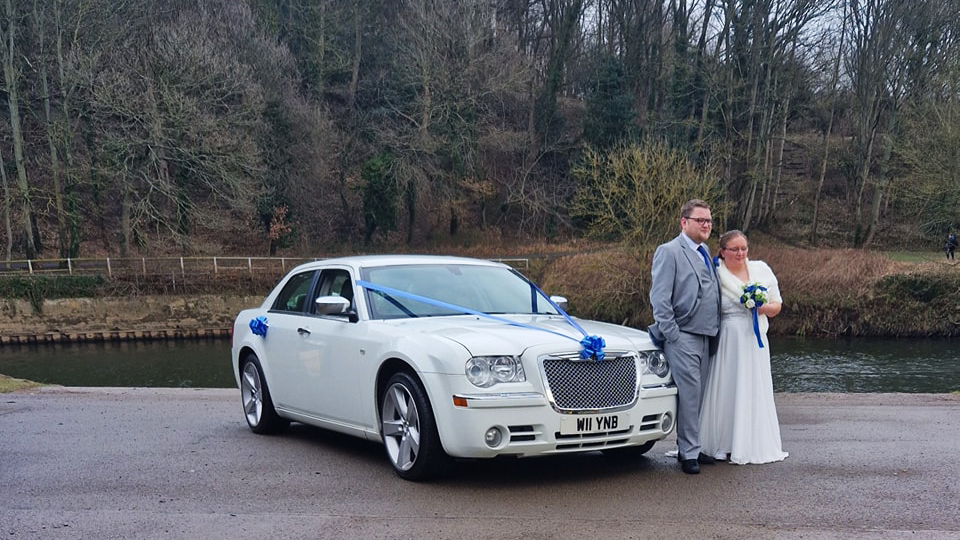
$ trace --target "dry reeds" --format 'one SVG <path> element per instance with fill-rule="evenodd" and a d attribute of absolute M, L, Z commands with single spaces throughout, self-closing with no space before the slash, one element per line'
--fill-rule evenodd
<path fill-rule="evenodd" d="M 800 249 L 765 241 L 757 245 L 751 242 L 751 258 L 767 262 L 776 274 L 785 302 L 781 314 L 771 322 L 770 332 L 774 334 L 821 336 L 853 335 L 898 337 L 913 336 L 960 336 L 960 273 L 957 268 L 946 264 L 895 262 L 882 253 L 851 249 Z M 548 293 L 567 296 L 572 313 L 578 316 L 644 328 L 653 321 L 648 300 L 652 251 L 617 248 L 591 253 L 561 257 L 547 263 L 538 279 Z"/>
<path fill-rule="evenodd" d="M 776 274 L 785 298 L 794 297 L 799 294 L 813 298 L 846 297 L 859 297 L 869 295 L 875 282 L 886 275 L 904 272 L 908 265 L 895 262 L 880 253 L 854 249 L 821 249 L 811 250 L 791 248 L 782 246 L 770 247 L 751 247 L 751 258 L 767 262 Z"/>

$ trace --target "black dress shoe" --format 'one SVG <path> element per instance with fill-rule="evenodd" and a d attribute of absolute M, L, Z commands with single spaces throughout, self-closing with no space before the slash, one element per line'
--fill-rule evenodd
<path fill-rule="evenodd" d="M 698 457 L 697 460 L 699 464 L 703 464 L 712 465 L 716 463 L 716 459 L 713 457 L 705 454 L 701 452 Z"/>
<path fill-rule="evenodd" d="M 681 461 L 681 468 L 684 473 L 689 474 L 699 474 L 700 470 L 699 464 L 696 459 L 687 459 Z"/>

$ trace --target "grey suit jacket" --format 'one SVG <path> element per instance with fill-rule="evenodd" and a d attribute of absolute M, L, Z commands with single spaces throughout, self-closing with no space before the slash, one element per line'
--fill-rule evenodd
<path fill-rule="evenodd" d="M 648 330 L 655 341 L 673 342 L 679 339 L 681 331 L 714 337 L 718 334 L 720 310 L 720 290 L 715 268 L 707 268 L 701 255 L 690 247 L 681 235 L 657 248 L 651 269 L 652 281 L 650 297 L 655 322 Z"/>

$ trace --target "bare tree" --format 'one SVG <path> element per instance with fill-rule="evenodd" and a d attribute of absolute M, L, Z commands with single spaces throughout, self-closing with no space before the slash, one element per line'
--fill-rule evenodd
<path fill-rule="evenodd" d="M 844 44 L 847 28 L 847 4 L 844 2 L 843 16 L 840 22 L 840 33 L 834 58 L 830 81 L 827 95 L 828 117 L 827 126 L 823 129 L 822 142 L 822 151 L 819 174 L 814 199 L 810 236 L 810 243 L 817 246 L 818 240 L 818 231 L 820 214 L 821 198 L 826 176 L 830 144 L 836 114 L 837 100 L 837 90 L 840 74 L 840 66 L 844 51 Z"/>
<path fill-rule="evenodd" d="M 5 260 L 9 262 L 12 258 L 13 232 L 11 224 L 11 197 L 9 185 L 6 172 L 6 165 L 3 159 L 2 152 L 0 150 L 0 183 L 2 183 L 3 199 L 3 220 L 6 239 L 5 252 Z"/>
<path fill-rule="evenodd" d="M 19 191 L 21 217 L 25 239 L 25 250 L 27 258 L 34 258 L 37 253 L 37 239 L 34 235 L 34 220 L 31 189 L 27 174 L 23 144 L 24 140 L 21 123 L 19 87 L 20 79 L 19 58 L 21 53 L 15 48 L 19 42 L 18 33 L 22 17 L 15 9 L 13 0 L 4 0 L 3 18 L 0 22 L 0 62 L 2 62 L 10 121 L 15 164 L 17 173 L 16 184 Z"/>

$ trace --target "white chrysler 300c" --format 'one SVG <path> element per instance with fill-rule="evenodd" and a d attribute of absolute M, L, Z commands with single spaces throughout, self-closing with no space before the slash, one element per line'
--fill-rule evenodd
<path fill-rule="evenodd" d="M 548 296 L 516 270 L 502 263 L 457 257 L 388 255 L 347 257 L 306 263 L 287 273 L 259 308 L 241 311 L 233 325 L 232 362 L 247 423 L 255 433 L 273 433 L 296 421 L 381 442 L 398 476 L 418 481 L 440 473 L 453 458 L 486 458 L 502 455 L 533 456 L 592 451 L 640 456 L 672 431 L 676 412 L 676 389 L 663 356 L 644 332 L 622 326 L 574 318 L 564 313 L 565 299 Z"/>

